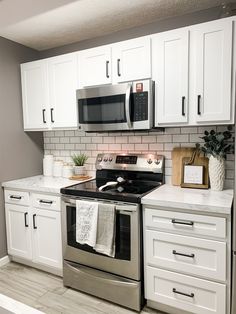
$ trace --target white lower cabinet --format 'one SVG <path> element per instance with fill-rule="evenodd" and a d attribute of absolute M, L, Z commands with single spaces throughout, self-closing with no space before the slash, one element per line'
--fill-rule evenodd
<path fill-rule="evenodd" d="M 150 207 L 144 205 L 144 250 L 145 296 L 149 305 L 157 309 L 176 314 L 181 313 L 212 314 L 229 314 L 230 272 L 230 229 L 228 226 L 226 217 L 217 217 L 205 215 L 185 213 L 179 211 L 164 210 L 161 208 Z"/>
<path fill-rule="evenodd" d="M 15 191 L 5 190 L 5 202 L 6 222 L 7 234 L 8 254 L 14 257 L 29 261 L 37 265 L 41 265 L 45 267 L 49 267 L 48 270 L 53 269 L 61 271 L 62 267 L 62 250 L 61 227 L 60 198 L 59 196 L 25 192 L 26 191 Z M 26 206 L 15 204 L 16 198 L 10 198 L 9 195 L 17 196 L 19 203 L 24 198 L 28 200 L 28 205 Z"/>

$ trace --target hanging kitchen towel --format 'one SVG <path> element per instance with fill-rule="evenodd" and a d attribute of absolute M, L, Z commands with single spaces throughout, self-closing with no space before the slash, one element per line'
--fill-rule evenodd
<path fill-rule="evenodd" d="M 76 200 L 76 242 L 80 243 L 81 244 L 86 244 L 92 247 L 94 247 L 96 243 L 97 231 L 98 208 L 98 203 L 96 202 L 90 202 L 78 200 Z"/>
<path fill-rule="evenodd" d="M 109 204 L 103 204 L 99 203 L 98 208 L 98 218 L 97 233 L 97 237 L 96 244 L 94 248 L 97 252 L 113 257 L 115 256 L 115 235 L 116 229 L 115 231 L 116 221 L 116 212 L 115 205 Z"/>

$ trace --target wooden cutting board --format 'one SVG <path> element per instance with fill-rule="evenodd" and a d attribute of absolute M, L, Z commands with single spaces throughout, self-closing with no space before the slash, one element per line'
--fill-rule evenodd
<path fill-rule="evenodd" d="M 177 147 L 172 150 L 172 184 L 175 185 L 179 186 L 181 185 L 182 169 L 182 159 L 185 157 L 191 157 L 195 149 L 193 146 L 193 148 L 185 147 L 187 148 L 181 147 Z"/>

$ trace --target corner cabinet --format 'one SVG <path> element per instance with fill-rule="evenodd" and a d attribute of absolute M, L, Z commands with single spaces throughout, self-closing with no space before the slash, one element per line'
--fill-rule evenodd
<path fill-rule="evenodd" d="M 5 189 L 5 209 L 7 236 L 7 240 L 8 254 L 16 261 L 40 268 L 47 271 L 60 275 L 62 272 L 62 250 L 61 229 L 60 196 L 27 192 L 28 191 L 12 190 Z"/>
<path fill-rule="evenodd" d="M 156 109 L 155 126 L 173 126 L 229 124 L 234 124 L 235 90 L 235 58 L 232 53 L 235 49 L 235 40 L 233 40 L 233 32 L 234 22 L 232 18 L 227 18 L 162 33 L 157 34 L 152 37 L 152 66 L 153 78 L 156 82 Z"/>
<path fill-rule="evenodd" d="M 24 130 L 39 130 L 62 129 L 73 129 L 77 128 L 77 122 L 76 92 L 78 79 L 77 78 L 77 61 L 76 54 L 73 53 L 38 61 L 27 63 L 21 65 L 22 91 L 24 126 Z"/>

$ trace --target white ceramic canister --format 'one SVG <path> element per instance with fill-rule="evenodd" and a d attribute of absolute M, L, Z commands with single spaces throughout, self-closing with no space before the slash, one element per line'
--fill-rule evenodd
<path fill-rule="evenodd" d="M 67 178 L 71 178 L 69 177 L 73 176 L 74 172 L 73 166 L 67 163 L 66 162 L 63 166 L 62 173 L 62 177 Z"/>
<path fill-rule="evenodd" d="M 43 162 L 43 175 L 46 176 L 52 176 L 53 174 L 53 155 L 44 155 Z"/>
<path fill-rule="evenodd" d="M 61 160 L 55 160 L 53 164 L 53 176 L 56 177 L 61 177 L 62 175 L 63 161 Z"/>

